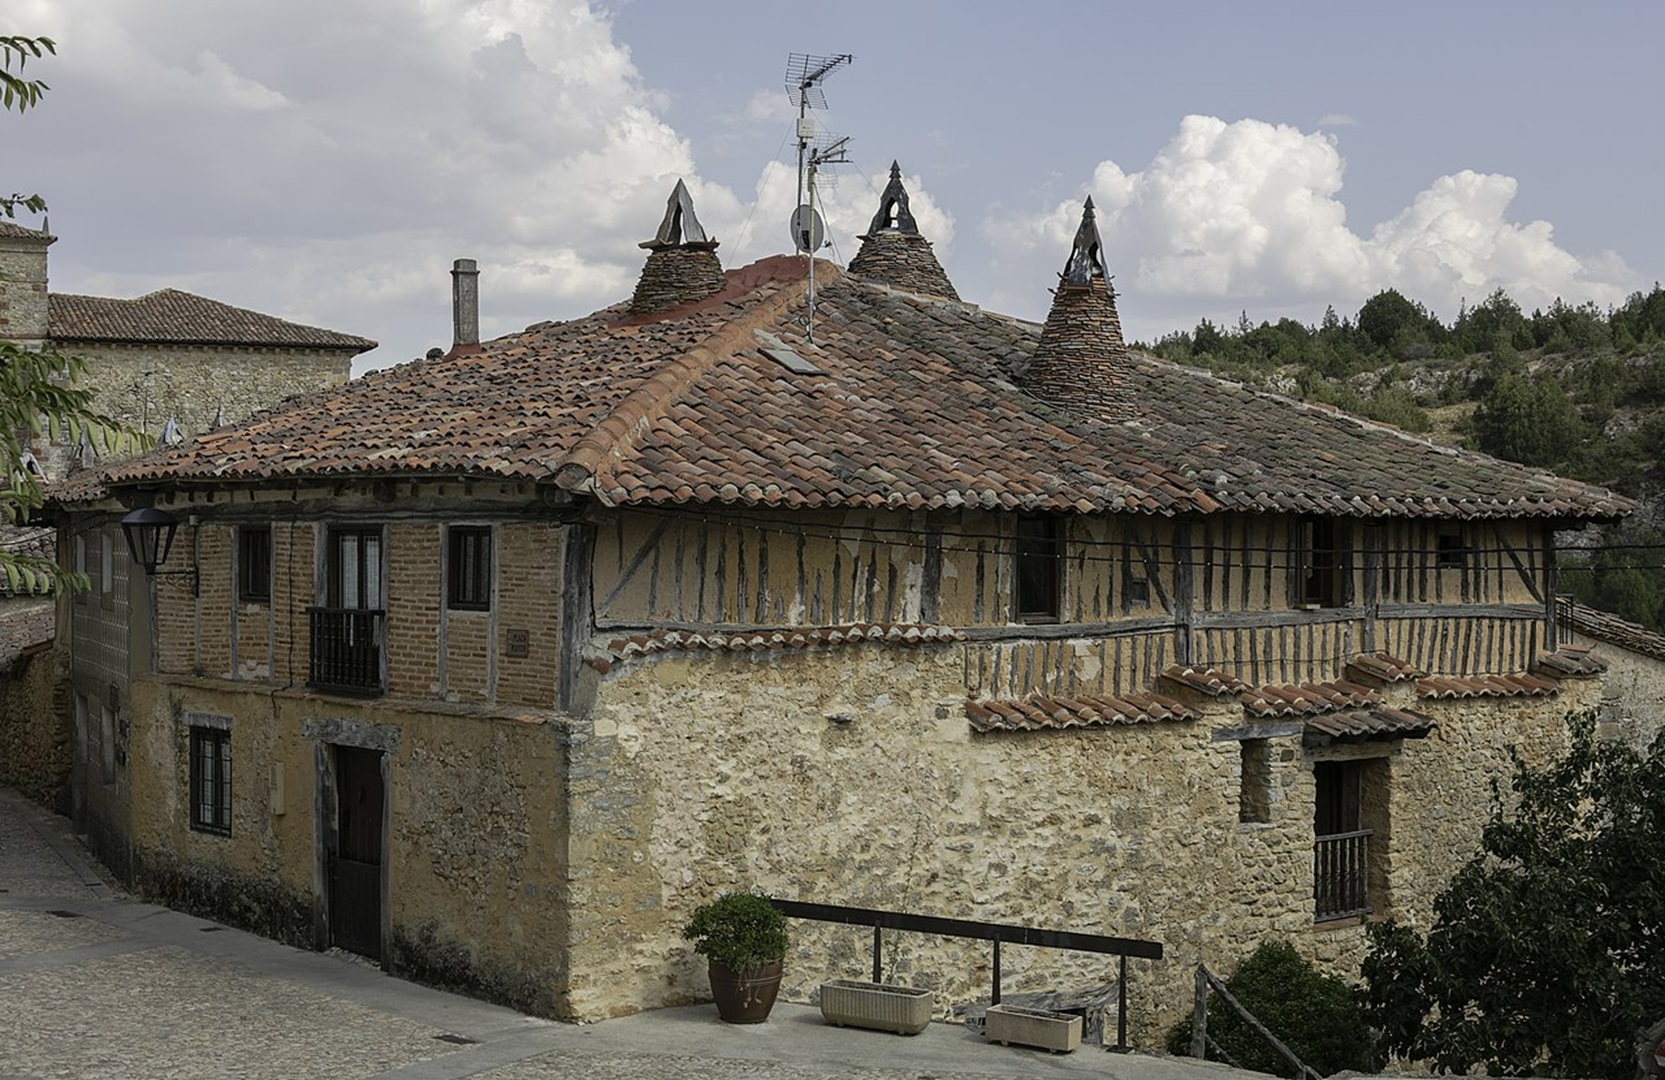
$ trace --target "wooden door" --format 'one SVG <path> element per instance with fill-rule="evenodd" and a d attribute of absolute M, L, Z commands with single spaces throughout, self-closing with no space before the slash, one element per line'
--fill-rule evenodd
<path fill-rule="evenodd" d="M 335 747 L 337 790 L 337 847 L 331 870 L 330 918 L 332 945 L 377 959 L 381 953 L 381 870 L 383 859 L 383 802 L 382 753 L 372 750 L 341 746 Z"/>

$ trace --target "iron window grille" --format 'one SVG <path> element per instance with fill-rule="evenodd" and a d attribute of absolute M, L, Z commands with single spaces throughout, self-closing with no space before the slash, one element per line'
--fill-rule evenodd
<path fill-rule="evenodd" d="M 447 563 L 447 608 L 454 610 L 490 611 L 492 571 L 492 534 L 490 526 L 452 526 L 448 532 Z"/>
<path fill-rule="evenodd" d="M 190 730 L 191 806 L 191 826 L 193 830 L 227 836 L 231 835 L 231 759 L 229 730 L 193 726 Z"/>

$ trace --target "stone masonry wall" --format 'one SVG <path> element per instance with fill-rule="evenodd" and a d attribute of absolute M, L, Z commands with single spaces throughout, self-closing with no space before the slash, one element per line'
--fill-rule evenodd
<path fill-rule="evenodd" d="M 1562 715 L 1600 691 L 1587 679 L 1546 700 L 1425 704 L 1443 726 L 1431 739 L 1309 752 L 1298 735 L 1272 739 L 1268 822 L 1240 823 L 1241 746 L 1212 734 L 1243 719 L 1236 702 L 1199 701 L 1200 722 L 978 736 L 966 724 L 959 648 L 860 646 L 787 655 L 669 654 L 616 670 L 601 683 L 590 724 L 575 728 L 572 748 L 573 1008 L 594 1017 L 705 996 L 704 968 L 676 932 L 693 907 L 725 889 L 753 887 L 789 898 L 1153 939 L 1166 944 L 1166 960 L 1130 963 L 1130 1023 L 1139 1045 L 1156 1046 L 1161 1030 L 1189 1009 L 1194 964 L 1226 973 L 1264 937 L 1282 937 L 1335 971 L 1355 971 L 1363 936 L 1359 924 L 1315 926 L 1313 912 L 1313 764 L 1326 755 L 1386 758 L 1386 912 L 1425 925 L 1432 896 L 1477 840 L 1494 776 L 1507 776 L 1509 744 L 1540 754 L 1563 737 Z M 944 1007 L 988 995 L 988 946 L 887 933 L 885 977 L 937 989 Z M 796 922 L 784 994 L 805 1001 L 824 978 L 867 976 L 868 932 Z M 1010 947 L 1001 953 L 1005 992 L 1094 985 L 1112 978 L 1113 958 Z"/>
<path fill-rule="evenodd" d="M 480 709 L 344 701 L 298 691 L 275 691 L 205 679 L 140 677 L 134 681 L 132 827 L 141 887 L 147 894 L 299 944 L 327 945 L 327 883 L 320 875 L 320 843 L 331 822 L 318 818 L 332 743 L 372 729 L 392 744 L 388 754 L 387 889 L 383 923 L 400 971 L 550 1016 L 561 1011 L 567 929 L 564 890 L 563 734 L 558 725 Z M 189 824 L 189 729 L 199 715 L 229 726 L 232 758 L 232 835 L 194 831 Z"/>
<path fill-rule="evenodd" d="M 0 785 L 15 787 L 35 801 L 57 808 L 69 782 L 72 762 L 72 723 L 68 676 L 68 653 L 55 648 L 22 655 L 0 682 Z"/>
<path fill-rule="evenodd" d="M 0 237 L 0 340 L 14 341 L 32 348 L 42 342 L 48 332 L 47 245 L 33 239 Z"/>
<path fill-rule="evenodd" d="M 1665 727 L 1665 662 L 1573 631 L 1569 635 L 1572 644 L 1594 649 L 1610 663 L 1604 679 L 1603 733 L 1627 739 L 1645 750 Z"/>

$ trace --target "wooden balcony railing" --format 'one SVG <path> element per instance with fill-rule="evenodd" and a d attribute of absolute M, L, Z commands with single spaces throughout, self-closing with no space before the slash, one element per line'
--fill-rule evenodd
<path fill-rule="evenodd" d="M 1320 921 L 1367 914 L 1371 910 L 1368 895 L 1368 850 L 1372 829 L 1316 837 L 1315 846 L 1315 918 Z"/>
<path fill-rule="evenodd" d="M 382 670 L 382 659 L 386 612 L 378 609 L 338 609 L 314 607 L 309 609 L 310 625 L 310 661 L 308 685 L 313 688 L 362 695 L 379 695 L 385 691 Z"/>

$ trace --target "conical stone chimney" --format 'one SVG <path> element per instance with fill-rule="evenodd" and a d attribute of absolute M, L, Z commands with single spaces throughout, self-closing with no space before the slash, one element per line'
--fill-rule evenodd
<path fill-rule="evenodd" d="M 1091 198 L 1089 196 L 1036 351 L 1019 384 L 1042 400 L 1115 422 L 1133 417 L 1132 359 L 1124 343 L 1113 291 L 1105 265 Z"/>
<path fill-rule="evenodd" d="M 679 178 L 668 200 L 665 216 L 655 237 L 638 245 L 650 252 L 633 296 L 630 309 L 633 314 L 649 314 L 664 311 L 705 298 L 721 290 L 725 284 L 723 269 L 715 251 L 720 242 L 708 238 L 695 213 L 691 196 L 683 182 Z"/>
<path fill-rule="evenodd" d="M 889 181 L 882 195 L 879 208 L 862 240 L 862 246 L 849 265 L 849 272 L 866 279 L 911 292 L 957 300 L 959 296 L 936 257 L 930 242 L 921 235 L 909 207 L 909 197 L 902 182 L 899 164 L 893 160 Z"/>

